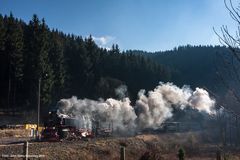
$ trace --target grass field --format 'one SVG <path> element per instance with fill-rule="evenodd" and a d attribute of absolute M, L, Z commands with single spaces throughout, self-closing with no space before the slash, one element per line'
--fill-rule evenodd
<path fill-rule="evenodd" d="M 217 144 L 204 143 L 202 134 L 194 132 L 188 132 L 186 133 L 178 133 L 150 134 L 137 135 L 132 137 L 119 137 L 99 138 L 84 140 L 77 140 L 58 142 L 30 142 L 29 149 L 29 154 L 36 155 L 46 155 L 42 159 L 50 160 L 55 159 L 63 160 L 68 159 L 93 160 L 119 160 L 120 156 L 120 145 L 126 145 L 126 159 L 129 160 L 147 159 L 150 160 L 177 160 L 177 152 L 180 147 L 184 148 L 186 155 L 186 159 L 197 160 L 203 159 L 208 160 L 212 160 L 216 159 Z M 11 145 L 9 146 L 0 146 L 0 155 L 7 154 L 23 154 L 23 146 L 19 145 Z M 231 152 L 227 152 L 225 157 L 232 160 L 239 160 L 240 155 L 236 148 Z M 12 131 L 9 130 L 9 133 L 5 132 L 1 133 L 0 135 L 9 135 L 14 137 L 15 135 L 12 135 Z M 18 130 L 16 135 L 21 134 Z"/>

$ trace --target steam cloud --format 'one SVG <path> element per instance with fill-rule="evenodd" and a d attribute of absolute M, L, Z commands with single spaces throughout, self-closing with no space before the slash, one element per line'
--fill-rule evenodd
<path fill-rule="evenodd" d="M 140 90 L 138 94 L 138 98 L 136 102 L 135 106 L 132 106 L 129 98 L 123 98 L 127 90 L 126 86 L 122 86 L 116 89 L 116 93 L 118 93 L 122 99 L 118 100 L 110 98 L 106 100 L 101 99 L 97 101 L 88 99 L 77 99 L 77 97 L 73 97 L 69 99 L 62 99 L 58 102 L 57 106 L 59 114 L 65 114 L 71 117 L 77 118 L 81 119 L 84 127 L 92 128 L 92 120 L 108 121 L 113 123 L 113 129 L 124 132 L 125 131 L 129 131 L 140 130 L 146 128 L 155 128 L 160 126 L 167 119 L 172 117 L 172 107 L 174 106 L 183 109 L 187 106 L 189 106 L 199 111 L 203 111 L 209 114 L 214 114 L 215 112 L 214 108 L 215 100 L 211 99 L 207 91 L 200 88 L 196 88 L 194 92 L 188 86 L 184 86 L 180 88 L 175 85 L 171 83 L 164 83 L 160 82 L 160 83 L 154 90 L 150 91 L 146 94 L 146 90 Z"/>
<path fill-rule="evenodd" d="M 125 98 L 127 94 L 127 86 L 125 85 L 120 85 L 119 87 L 115 89 L 115 94 L 121 99 Z"/>

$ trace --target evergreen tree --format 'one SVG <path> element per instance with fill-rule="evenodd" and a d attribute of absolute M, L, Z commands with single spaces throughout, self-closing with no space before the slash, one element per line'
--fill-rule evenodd
<path fill-rule="evenodd" d="M 164 79 L 165 75 L 165 68 L 155 63 L 151 60 L 142 56 L 131 53 L 121 52 L 117 44 L 113 45 L 110 51 L 98 47 L 91 36 L 83 40 L 81 36 L 67 35 L 62 32 L 55 30 L 50 31 L 44 20 L 40 21 L 35 14 L 29 24 L 14 18 L 12 15 L 3 17 L 0 14 L 0 54 L 1 67 L 0 70 L 0 82 L 2 91 L 0 95 L 0 106 L 7 106 L 7 102 L 12 102 L 13 107 L 16 98 L 16 105 L 36 110 L 39 80 L 41 80 L 41 108 L 47 111 L 50 104 L 55 104 L 60 98 L 75 95 L 81 98 L 85 98 L 114 97 L 114 89 L 120 85 L 125 84 L 129 86 L 129 95 L 135 95 L 140 88 L 152 89 L 159 80 Z"/>
<path fill-rule="evenodd" d="M 5 43 L 5 39 L 4 39 L 6 31 L 5 26 L 4 28 L 4 23 L 2 15 L 0 13 L 0 53 L 2 54 L 4 49 Z"/>
<path fill-rule="evenodd" d="M 51 45 L 49 53 L 49 58 L 50 62 L 53 72 L 54 79 L 53 88 L 52 94 L 56 96 L 52 98 L 56 99 L 54 100 L 56 101 L 61 98 L 61 97 L 63 94 L 64 85 L 66 77 L 65 63 L 64 60 L 64 50 L 63 39 L 59 36 L 57 31 L 53 32 L 49 35 L 51 35 L 50 41 L 52 42 Z"/>
<path fill-rule="evenodd" d="M 87 62 L 86 60 L 84 67 L 85 65 L 86 69 L 84 75 L 86 78 L 84 83 L 83 86 L 87 86 L 89 87 L 83 89 L 87 92 L 85 93 L 90 96 L 90 95 L 94 90 L 94 84 L 96 84 L 97 79 L 98 79 L 95 74 L 97 73 L 99 61 L 100 56 L 99 51 L 97 46 L 93 40 L 91 35 L 86 39 L 85 39 L 86 57 Z"/>
<path fill-rule="evenodd" d="M 9 17 L 10 18 L 5 18 L 6 29 L 5 42 L 5 53 L 7 54 L 8 70 L 8 107 L 10 107 L 10 105 L 15 105 L 16 96 L 17 88 L 22 82 L 23 76 L 23 66 L 24 68 L 23 59 L 23 31 L 17 20 L 16 21 L 11 13 Z M 12 104 L 9 103 L 12 102 Z"/>
<path fill-rule="evenodd" d="M 50 50 L 49 37 L 49 30 L 46 24 L 44 19 L 42 19 L 42 22 L 40 26 L 39 43 L 39 55 L 37 63 L 38 66 L 37 69 L 39 75 L 37 76 L 42 79 L 41 90 L 41 99 L 44 105 L 51 103 L 51 99 L 52 99 L 51 95 L 53 83 L 54 83 L 52 66 L 50 63 L 49 54 Z"/>
<path fill-rule="evenodd" d="M 184 148 L 180 148 L 178 151 L 178 156 L 179 160 L 184 160 L 185 159 L 184 156 L 185 158 L 185 153 L 183 149 Z"/>
<path fill-rule="evenodd" d="M 51 94 L 53 83 L 53 75 L 52 66 L 50 65 L 49 54 L 50 47 L 49 42 L 49 30 L 45 23 L 44 18 L 41 23 L 37 16 L 33 14 L 33 18 L 31 22 L 30 20 L 28 31 L 27 32 L 28 36 L 26 40 L 27 46 L 27 56 L 25 56 L 26 67 L 25 68 L 26 85 L 31 84 L 29 88 L 29 95 L 27 95 L 28 98 L 30 94 L 31 95 L 36 95 L 34 100 L 33 98 L 32 98 L 28 100 L 30 104 L 31 105 L 32 105 L 36 104 L 37 100 L 37 96 L 36 92 L 38 88 L 37 85 L 38 87 L 39 80 L 41 80 L 41 102 L 42 102 L 44 106 L 52 101 L 51 100 Z"/>
<path fill-rule="evenodd" d="M 0 106 L 7 106 L 6 99 L 7 99 L 7 95 L 4 93 L 7 93 L 6 88 L 7 84 L 6 82 L 5 73 L 8 67 L 7 62 L 6 64 L 7 59 L 7 56 L 4 51 L 5 49 L 5 41 L 6 27 L 5 27 L 2 15 L 0 13 L 0 90 L 1 88 L 0 97 Z"/>

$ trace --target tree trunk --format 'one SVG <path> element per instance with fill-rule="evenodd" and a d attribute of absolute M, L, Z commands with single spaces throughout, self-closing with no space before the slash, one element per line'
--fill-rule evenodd
<path fill-rule="evenodd" d="M 11 92 L 11 81 L 10 72 L 9 70 L 8 84 L 8 95 L 7 99 L 8 101 L 8 108 L 9 110 L 11 106 L 10 102 Z"/>

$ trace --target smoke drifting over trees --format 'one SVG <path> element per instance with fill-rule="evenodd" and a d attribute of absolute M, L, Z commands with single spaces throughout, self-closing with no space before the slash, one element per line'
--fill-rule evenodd
<path fill-rule="evenodd" d="M 145 90 L 140 90 L 138 94 L 138 98 L 134 106 L 130 103 L 129 98 L 125 98 L 118 100 L 111 98 L 105 100 L 101 99 L 98 101 L 87 99 L 77 99 L 77 97 L 73 97 L 69 99 L 63 99 L 58 102 L 57 106 L 59 114 L 65 114 L 71 117 L 77 118 L 85 116 L 85 120 L 83 123 L 89 124 L 93 120 L 108 121 L 113 122 L 113 126 L 114 130 L 123 131 L 132 131 L 141 130 L 145 128 L 158 128 L 163 122 L 172 117 L 173 113 L 173 106 L 183 109 L 188 106 L 199 111 L 205 112 L 209 114 L 214 114 L 215 112 L 214 108 L 215 100 L 210 98 L 208 93 L 205 89 L 197 88 L 193 92 L 187 85 L 180 88 L 175 85 L 171 83 L 163 83 L 161 82 L 155 89 L 145 94 Z"/>
<path fill-rule="evenodd" d="M 113 45 L 112 49 L 108 50 L 98 47 L 91 36 L 84 38 L 80 36 L 65 34 L 57 30 L 50 30 L 44 20 L 39 20 L 35 14 L 32 20 L 28 24 L 12 16 L 0 16 L 0 28 L 1 32 L 0 37 L 0 86 L 2 91 L 0 94 L 0 107 L 3 108 L 36 109 L 38 80 L 42 78 L 41 95 L 41 108 L 46 112 L 62 98 L 74 95 L 79 98 L 86 98 L 97 99 L 101 96 L 104 100 L 110 97 L 125 99 L 124 103 L 136 102 L 137 108 L 133 107 L 139 117 L 141 110 L 149 108 L 149 104 L 155 102 L 153 97 L 159 92 L 163 92 L 164 87 L 156 88 L 146 95 L 143 90 L 139 91 L 142 88 L 149 90 L 153 89 L 159 81 L 167 82 L 170 81 L 180 85 L 187 83 L 194 87 L 203 86 L 212 89 L 211 86 L 215 86 L 214 78 L 216 73 L 213 64 L 215 52 L 219 50 L 225 52 L 227 48 L 215 47 L 180 47 L 174 50 L 166 52 L 156 52 L 155 54 L 142 52 L 139 55 L 137 51 L 125 51 L 121 52 L 117 45 Z M 178 100 L 174 100 L 169 97 L 178 95 L 164 95 L 163 99 L 172 99 L 163 106 L 174 105 L 190 105 L 194 106 L 200 110 L 201 106 L 199 95 L 205 95 L 204 90 L 198 89 L 191 94 L 191 100 L 187 99 L 189 93 L 186 89 L 182 88 L 185 99 Z M 158 119 L 154 120 L 150 120 L 149 123 L 139 125 L 146 126 L 151 125 L 152 121 L 163 121 Z M 168 110 L 171 115 L 171 108 L 164 107 Z M 205 108 L 206 112 L 210 113 L 212 111 Z M 15 31 L 22 34 L 12 34 L 16 32 Z M 195 63 L 200 60 L 203 63 Z M 146 113 L 143 117 L 149 117 Z M 221 88 L 219 84 L 216 88 Z M 18 67 L 18 71 L 14 69 Z"/>

